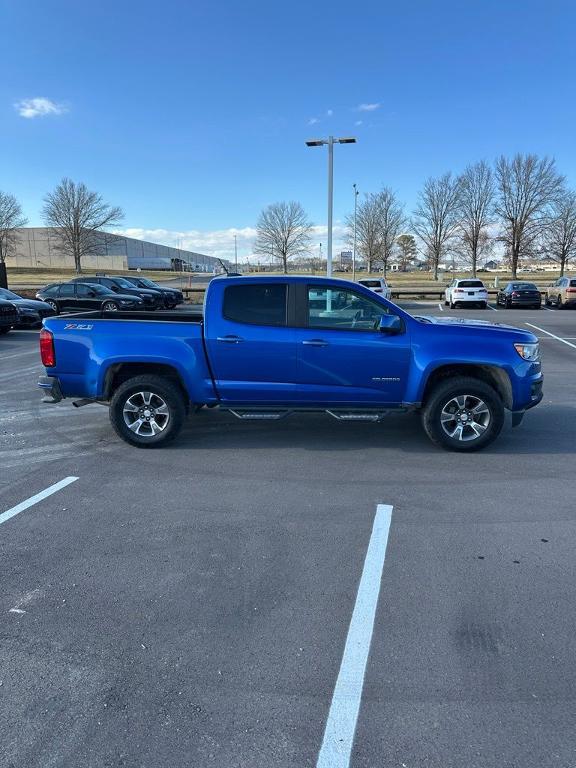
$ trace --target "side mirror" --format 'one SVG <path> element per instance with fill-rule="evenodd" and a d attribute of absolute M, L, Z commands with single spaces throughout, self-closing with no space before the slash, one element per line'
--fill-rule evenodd
<path fill-rule="evenodd" d="M 112 285 L 112 290 L 117 293 L 120 291 L 119 287 L 115 285 L 113 287 Z"/>
<path fill-rule="evenodd" d="M 380 317 L 378 325 L 378 330 L 383 333 L 390 334 L 396 334 L 401 333 L 403 327 L 401 319 L 399 316 L 391 314 L 391 315 L 385 314 Z"/>

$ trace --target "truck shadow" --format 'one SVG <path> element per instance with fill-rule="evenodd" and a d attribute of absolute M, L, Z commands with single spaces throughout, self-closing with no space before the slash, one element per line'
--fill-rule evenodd
<path fill-rule="evenodd" d="M 419 416 L 415 414 L 402 414 L 386 416 L 382 422 L 339 422 L 324 414 L 295 414 L 276 421 L 240 421 L 227 412 L 204 410 L 191 416 L 178 440 L 168 450 L 187 448 L 206 451 L 215 450 L 272 450 L 280 448 L 291 448 L 304 451 L 335 452 L 366 451 L 376 449 L 388 449 L 413 454 L 427 454 L 439 450 L 432 445 L 422 429 Z M 574 454 L 574 434 L 576 430 L 576 408 L 557 405 L 544 405 L 527 414 L 519 427 L 511 429 L 509 414 L 499 439 L 486 450 L 491 453 L 523 455 L 532 454 Z"/>

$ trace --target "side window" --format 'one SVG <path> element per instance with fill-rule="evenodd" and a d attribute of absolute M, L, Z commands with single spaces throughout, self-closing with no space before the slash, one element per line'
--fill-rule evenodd
<path fill-rule="evenodd" d="M 223 310 L 223 315 L 226 319 L 240 323 L 267 326 L 285 326 L 287 322 L 287 286 L 283 284 L 252 284 L 227 286 L 224 293 Z"/>
<path fill-rule="evenodd" d="M 308 327 L 341 330 L 373 331 L 377 329 L 379 320 L 382 315 L 389 313 L 388 307 L 384 306 L 350 290 L 322 287 L 308 286 Z"/>
<path fill-rule="evenodd" d="M 89 286 L 81 284 L 78 284 L 76 288 L 77 296 L 82 297 L 89 297 L 93 292 L 91 288 Z"/>
<path fill-rule="evenodd" d="M 59 297 L 67 297 L 74 296 L 74 284 L 63 284 L 60 287 Z"/>

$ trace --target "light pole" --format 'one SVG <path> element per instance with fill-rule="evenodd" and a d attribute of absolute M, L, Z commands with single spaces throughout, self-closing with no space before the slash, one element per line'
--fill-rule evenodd
<path fill-rule="evenodd" d="M 318 139 L 305 141 L 308 147 L 314 147 L 328 145 L 328 222 L 327 245 L 327 276 L 332 277 L 332 240 L 333 218 L 333 148 L 335 143 L 344 144 L 349 144 L 356 143 L 356 138 L 352 137 L 337 138 L 330 136 L 326 139 Z"/>
<path fill-rule="evenodd" d="M 357 225 L 357 199 L 359 192 L 358 192 L 356 183 L 353 184 L 354 194 L 354 218 L 353 241 L 353 255 L 352 259 L 353 273 L 353 281 L 355 281 L 356 269 L 356 247 Z"/>
<path fill-rule="evenodd" d="M 238 265 L 237 246 L 237 236 L 235 233 L 234 237 L 235 251 L 235 271 L 238 272 Z"/>

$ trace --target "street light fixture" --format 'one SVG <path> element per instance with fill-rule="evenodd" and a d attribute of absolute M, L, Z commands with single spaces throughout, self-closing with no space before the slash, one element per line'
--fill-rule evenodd
<path fill-rule="evenodd" d="M 327 245 L 327 276 L 332 277 L 332 240 L 333 218 L 333 147 L 335 143 L 344 144 L 349 144 L 356 143 L 356 138 L 352 137 L 347 137 L 337 138 L 330 136 L 326 139 L 315 139 L 306 141 L 307 147 L 316 147 L 326 145 L 328 146 L 328 222 Z"/>

